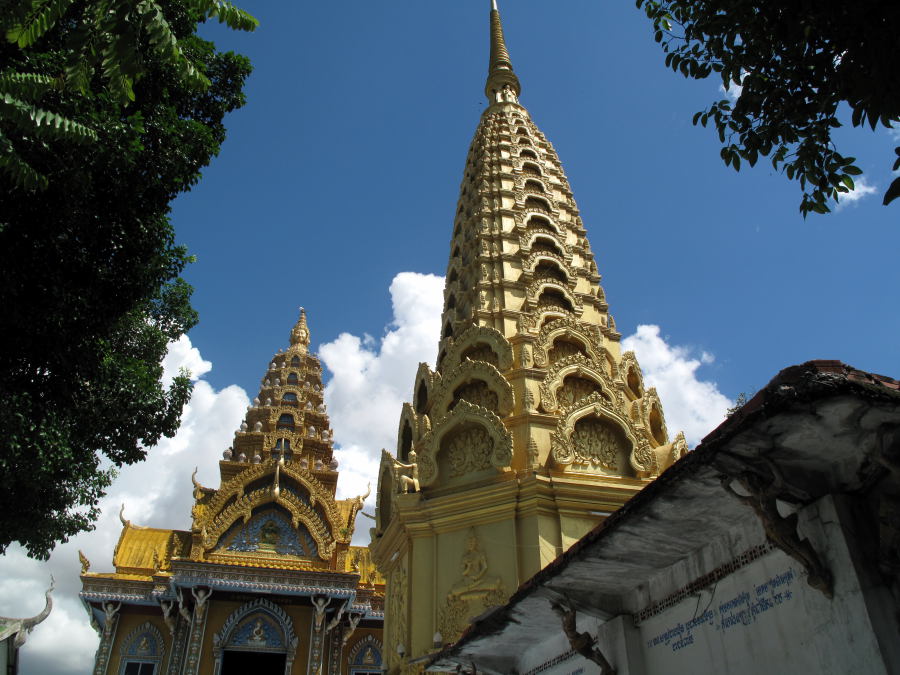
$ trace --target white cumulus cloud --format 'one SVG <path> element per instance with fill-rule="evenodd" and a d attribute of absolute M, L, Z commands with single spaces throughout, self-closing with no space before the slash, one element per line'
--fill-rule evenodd
<path fill-rule="evenodd" d="M 78 596 L 80 589 L 78 550 L 82 550 L 92 563 L 91 572 L 113 571 L 112 554 L 121 530 L 118 514 L 121 505 L 125 503 L 125 516 L 139 525 L 181 529 L 189 528 L 193 501 L 190 477 L 195 467 L 199 467 L 198 480 L 207 485 L 218 486 L 217 458 L 227 448 L 248 404 L 248 397 L 240 387 L 230 386 L 217 392 L 205 380 L 197 380 L 191 400 L 183 411 L 181 428 L 173 438 L 163 440 L 149 451 L 145 462 L 123 468 L 100 504 L 102 512 L 94 531 L 80 534 L 56 548 L 48 561 L 40 562 L 28 558 L 20 546 L 12 545 L 0 559 L 0 616 L 23 617 L 36 615 L 43 606 L 43 593 L 52 574 L 56 581 L 53 610 L 47 620 L 36 627 L 20 652 L 20 672 L 30 675 L 62 675 L 90 672 L 98 641 Z M 163 364 L 169 378 L 183 367 L 190 369 L 195 380 L 212 368 L 185 336 L 177 342 L 172 344 Z"/>
<path fill-rule="evenodd" d="M 345 332 L 333 341 L 320 345 L 319 356 L 331 375 L 324 391 L 337 447 L 335 453 L 340 463 L 339 498 L 365 493 L 367 483 L 373 483 L 373 493 L 367 502 L 366 510 L 371 511 L 375 502 L 374 488 L 382 448 L 394 452 L 402 402 L 411 400 L 415 373 L 420 362 L 434 363 L 439 338 L 444 279 L 434 275 L 405 272 L 395 275 L 390 287 L 394 317 L 380 340 L 365 334 L 362 338 Z M 368 543 L 367 528 L 359 521 L 355 539 L 357 543 Z"/>
<path fill-rule="evenodd" d="M 855 181 L 854 189 L 846 193 L 841 193 L 838 199 L 838 204 L 837 208 L 839 209 L 848 204 L 854 203 L 876 192 L 878 187 L 868 184 L 864 178 L 860 178 Z"/>
<path fill-rule="evenodd" d="M 656 388 L 662 403 L 667 425 L 671 436 L 681 430 L 685 433 L 686 440 L 692 446 L 724 420 L 727 409 L 734 403 L 721 393 L 714 382 L 698 379 L 697 371 L 702 365 L 712 363 L 714 357 L 706 351 L 694 357 L 690 348 L 670 345 L 660 334 L 659 325 L 638 325 L 636 332 L 622 340 L 623 351 L 634 351 L 642 369 L 645 386 Z"/>
<path fill-rule="evenodd" d="M 163 382 L 166 387 L 182 368 L 190 373 L 191 379 L 195 381 L 210 371 L 212 367 L 212 363 L 203 359 L 198 349 L 192 346 L 191 342 L 187 335 L 182 335 L 177 341 L 170 343 L 166 355 L 162 360 L 163 372 Z"/>
<path fill-rule="evenodd" d="M 78 554 L 80 548 L 92 562 L 92 571 L 112 571 L 111 556 L 121 530 L 117 512 L 124 502 L 126 517 L 140 525 L 184 529 L 189 527 L 192 502 L 190 475 L 197 466 L 199 482 L 215 488 L 219 485 L 217 461 L 222 451 L 231 444 L 249 401 L 246 391 L 235 385 L 216 391 L 201 377 L 213 367 L 185 337 L 172 345 L 163 366 L 169 378 L 185 367 L 196 381 L 192 399 L 183 412 L 182 425 L 175 437 L 151 449 L 144 463 L 123 468 L 101 504 L 102 512 L 94 532 L 83 533 L 58 546 L 48 562 L 31 561 L 16 544 L 0 557 L 0 616 L 27 617 L 38 613 L 43 606 L 43 594 L 51 574 L 56 578 L 55 607 L 49 618 L 36 628 L 21 652 L 21 672 L 31 675 L 62 675 L 90 672 L 97 640 L 77 595 L 80 588 Z M 438 276 L 406 272 L 396 275 L 390 287 L 394 316 L 379 338 L 346 334 L 320 346 L 319 354 L 330 375 L 325 391 L 341 472 L 338 497 L 361 495 L 371 481 L 374 490 L 381 447 L 393 452 L 402 403 L 411 400 L 415 373 L 420 362 L 433 363 L 439 338 L 444 278 Z M 688 349 L 667 344 L 656 326 L 640 326 L 635 334 L 623 340 L 623 348 L 636 350 L 648 386 L 656 386 L 663 403 L 670 431 L 684 429 L 691 444 L 719 423 L 731 402 L 719 392 L 714 383 L 698 380 L 697 369 L 713 361 L 713 355 L 703 352 L 694 357 Z M 368 543 L 368 522 L 360 519 L 355 538 L 357 544 Z M 374 493 L 367 502 L 366 511 L 374 509 Z"/>

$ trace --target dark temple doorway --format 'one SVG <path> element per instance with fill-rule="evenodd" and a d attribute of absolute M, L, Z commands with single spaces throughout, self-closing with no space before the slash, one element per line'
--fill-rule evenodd
<path fill-rule="evenodd" d="M 254 651 L 242 651 L 224 650 L 221 675 L 283 675 L 286 667 L 286 654 L 269 653 Z"/>

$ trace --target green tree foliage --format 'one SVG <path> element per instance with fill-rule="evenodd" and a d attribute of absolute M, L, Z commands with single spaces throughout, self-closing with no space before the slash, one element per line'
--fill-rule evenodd
<path fill-rule="evenodd" d="M 0 33 L 5 33 L 7 39 L 22 48 L 31 47 L 63 18 L 66 24 L 65 58 L 59 71 L 52 76 L 18 72 L 7 68 L 0 72 L 0 121 L 13 125 L 19 135 L 36 135 L 49 140 L 64 137 L 70 140 L 96 140 L 93 130 L 37 105 L 41 99 L 54 88 L 70 88 L 84 95 L 91 95 L 94 76 L 99 75 L 105 87 L 105 94 L 120 103 L 127 103 L 135 99 L 134 85 L 146 72 L 149 58 L 165 63 L 176 69 L 184 80 L 201 89 L 208 88 L 210 81 L 191 55 L 183 49 L 161 5 L 153 0 L 0 0 Z M 224 0 L 181 0 L 183 7 L 199 20 L 214 18 L 234 29 L 252 31 L 259 25 L 255 18 Z M 47 178 L 25 162 L 8 136 L 0 134 L 0 172 L 4 172 L 20 186 L 33 189 L 46 189 Z"/>
<path fill-rule="evenodd" d="M 168 215 L 171 199 L 194 184 L 224 139 L 223 115 L 243 104 L 242 86 L 251 69 L 245 57 L 216 51 L 213 44 L 196 37 L 197 22 L 204 17 L 187 2 L 169 0 L 161 5 L 182 52 L 210 83 L 205 89 L 185 79 L 182 66 L 160 56 L 146 38 L 135 42 L 144 70 L 134 82 L 134 99 L 125 107 L 106 85 L 102 72 L 93 75 L 86 95 L 58 85 L 69 59 L 69 46 L 84 4 L 75 6 L 29 48 L 8 42 L 0 46 L 0 60 L 11 73 L 30 73 L 30 77 L 11 76 L 21 101 L 40 99 L 42 106 L 70 124 L 75 133 L 39 134 L 7 117 L 0 119 L 0 131 L 24 163 L 47 181 L 42 192 L 0 173 L 0 334 L 4 335 L 0 363 L 0 553 L 13 541 L 21 542 L 32 556 L 45 557 L 57 542 L 92 526 L 98 515 L 97 504 L 117 467 L 144 459 L 147 447 L 175 433 L 192 387 L 185 373 L 164 387 L 160 362 L 169 344 L 197 322 L 189 301 L 191 289 L 179 276 L 190 256 L 176 243 Z"/>
<path fill-rule="evenodd" d="M 805 216 L 810 212 L 828 213 L 828 201 L 854 189 L 853 177 L 862 174 L 853 157 L 840 155 L 831 137 L 834 129 L 841 126 L 838 116 L 840 103 L 850 106 L 852 126 L 888 127 L 900 121 L 900 36 L 900 3 L 881 0 L 768 2 L 761 0 L 636 0 L 637 7 L 643 9 L 653 24 L 655 38 L 666 52 L 666 65 L 688 77 L 701 79 L 718 72 L 726 90 L 738 84 L 743 88 L 735 103 L 722 99 L 694 116 L 694 124 L 713 122 L 723 144 L 721 155 L 726 164 L 739 171 L 742 160 L 753 166 L 760 157 L 770 157 L 773 167 L 781 170 L 790 179 L 799 181 L 803 195 L 799 211 Z M 884 197 L 885 205 L 900 195 L 900 177 L 892 182 Z M 893 170 L 900 169 L 900 147 L 896 148 L 897 159 Z"/>

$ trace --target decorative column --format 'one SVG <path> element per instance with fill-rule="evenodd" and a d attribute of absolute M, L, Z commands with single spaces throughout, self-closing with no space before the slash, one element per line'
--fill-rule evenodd
<path fill-rule="evenodd" d="M 326 596 L 313 596 L 311 601 L 315 609 L 314 622 L 310 644 L 308 661 L 309 665 L 308 673 L 313 673 L 318 675 L 320 666 L 323 660 L 324 637 L 326 633 L 325 616 L 327 606 L 330 602 L 330 598 Z"/>
<path fill-rule="evenodd" d="M 115 637 L 121 603 L 116 603 L 108 602 L 103 605 L 104 616 L 104 620 L 100 636 L 101 638 L 95 661 L 94 675 L 106 675 L 110 652 Z"/>
<path fill-rule="evenodd" d="M 191 589 L 195 602 L 187 648 L 184 671 L 184 675 L 198 675 L 202 642 L 205 630 L 209 597 L 212 593 L 211 589 L 201 587 Z"/>
<path fill-rule="evenodd" d="M 183 616 L 179 615 L 175 631 L 173 635 L 172 648 L 168 665 L 167 675 L 180 675 L 184 661 L 185 646 L 191 626 L 190 620 L 186 620 Z"/>

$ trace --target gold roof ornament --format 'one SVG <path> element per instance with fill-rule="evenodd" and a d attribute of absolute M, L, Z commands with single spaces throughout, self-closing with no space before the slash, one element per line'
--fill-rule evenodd
<path fill-rule="evenodd" d="M 306 352 L 310 343 L 310 335 L 307 323 L 306 313 L 304 308 L 300 306 L 300 317 L 291 332 L 290 341 L 290 347 L 288 351 L 298 351 L 302 353 Z"/>
<path fill-rule="evenodd" d="M 513 70 L 509 53 L 505 43 L 501 21 L 496 0 L 491 0 L 490 23 L 490 55 L 488 75 L 485 89 L 485 93 L 490 103 L 506 101 L 516 103 L 521 90 L 521 85 Z"/>

